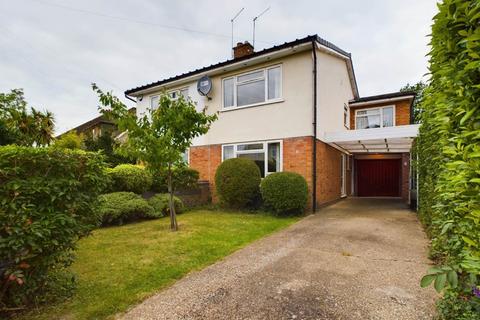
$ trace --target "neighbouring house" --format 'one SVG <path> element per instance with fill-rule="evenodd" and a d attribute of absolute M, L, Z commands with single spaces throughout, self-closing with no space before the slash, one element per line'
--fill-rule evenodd
<path fill-rule="evenodd" d="M 218 113 L 218 119 L 207 134 L 196 139 L 188 152 L 188 161 L 191 167 L 199 171 L 201 179 L 206 180 L 213 186 L 215 172 L 219 164 L 226 159 L 237 157 L 252 159 L 259 166 L 262 176 L 281 171 L 299 172 L 307 180 L 310 194 L 310 210 L 348 196 L 371 196 L 400 197 L 409 203 L 410 173 L 410 151 L 412 142 L 418 131 L 418 125 L 412 124 L 411 109 L 415 93 L 402 92 L 366 97 L 359 96 L 351 55 L 345 51 L 317 36 L 313 35 L 256 52 L 248 42 L 236 44 L 233 59 L 228 60 L 163 80 L 125 91 L 126 96 L 136 101 L 137 113 L 142 114 L 149 108 L 156 108 L 160 92 L 167 92 L 174 98 L 180 95 L 187 96 L 197 103 L 198 110 L 206 109 L 209 114 Z M 206 96 L 199 93 L 198 87 L 206 86 L 212 88 Z"/>
<path fill-rule="evenodd" d="M 101 116 L 96 117 L 65 132 L 56 137 L 59 138 L 65 133 L 73 131 L 77 133 L 78 135 L 82 134 L 88 136 L 86 135 L 90 135 L 94 138 L 97 138 L 103 134 L 103 133 L 108 132 L 112 133 L 113 137 L 120 139 L 126 134 L 121 132 L 120 132 L 117 127 L 115 123 L 111 120 L 107 119 L 104 115 L 99 115 Z M 136 112 L 136 108 L 130 108 L 129 111 L 132 112 Z"/>

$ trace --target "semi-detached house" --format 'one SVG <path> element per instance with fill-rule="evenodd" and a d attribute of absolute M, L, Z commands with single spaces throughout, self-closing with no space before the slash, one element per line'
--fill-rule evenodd
<path fill-rule="evenodd" d="M 187 96 L 197 104 L 198 111 L 205 109 L 208 114 L 218 113 L 218 120 L 213 123 L 208 133 L 196 139 L 187 153 L 189 165 L 200 172 L 200 179 L 209 181 L 214 194 L 214 173 L 222 161 L 235 157 L 252 159 L 259 166 L 262 176 L 281 171 L 297 172 L 305 177 L 310 189 L 310 210 L 347 196 L 377 196 L 400 197 L 410 202 L 410 151 L 413 139 L 417 134 L 419 126 L 412 124 L 411 107 L 415 94 L 400 92 L 369 97 L 359 97 L 351 55 L 345 51 L 317 36 L 313 35 L 256 52 L 248 42 L 238 43 L 234 50 L 234 58 L 170 78 L 128 90 L 125 95 L 136 100 L 136 109 L 139 114 L 157 106 L 159 93 L 167 92 L 174 98 L 179 95 Z M 207 75 L 213 88 L 207 97 L 197 92 L 197 82 Z"/>

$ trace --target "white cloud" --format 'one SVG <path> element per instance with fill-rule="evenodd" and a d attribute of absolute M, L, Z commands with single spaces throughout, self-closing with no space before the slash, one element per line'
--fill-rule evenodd
<path fill-rule="evenodd" d="M 427 44 L 431 21 L 436 9 L 434 0 L 399 0 L 343 1 L 333 0 L 311 1 L 269 1 L 263 0 L 217 1 L 213 0 L 193 1 L 159 1 L 153 0 L 131 1 L 18 0 L 0 2 L 0 93 L 19 87 L 24 88 L 29 103 L 33 106 L 47 108 L 55 113 L 57 120 L 57 132 L 62 132 L 96 116 L 98 101 L 90 87 L 90 82 L 96 82 L 103 88 L 123 97 L 124 90 L 188 71 L 230 58 L 230 18 L 242 7 L 246 7 L 235 24 L 236 40 L 252 40 L 252 18 L 267 7 L 272 7 L 257 23 L 257 49 L 303 37 L 310 34 L 317 34 L 352 54 L 361 95 L 378 94 L 397 90 L 407 82 L 417 82 L 427 71 Z M 189 32 L 161 27 L 161 25 L 206 32 L 211 34 Z"/>

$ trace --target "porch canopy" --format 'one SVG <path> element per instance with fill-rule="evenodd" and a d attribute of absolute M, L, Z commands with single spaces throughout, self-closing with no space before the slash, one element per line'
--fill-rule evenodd
<path fill-rule="evenodd" d="M 418 134 L 419 124 L 413 125 L 406 125 L 391 127 L 351 130 L 347 130 L 335 132 L 326 132 L 323 141 L 337 148 L 353 154 L 356 153 L 401 153 L 410 152 L 413 140 Z"/>

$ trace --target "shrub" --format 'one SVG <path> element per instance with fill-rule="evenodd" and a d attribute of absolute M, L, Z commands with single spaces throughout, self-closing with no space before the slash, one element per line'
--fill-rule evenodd
<path fill-rule="evenodd" d="M 152 197 L 148 199 L 148 203 L 153 207 L 156 215 L 161 216 L 168 216 L 170 211 L 169 208 L 169 196 L 168 192 L 163 194 L 157 194 Z M 175 210 L 177 214 L 181 213 L 184 209 L 184 205 L 182 201 L 178 197 L 174 197 L 174 202 Z"/>
<path fill-rule="evenodd" d="M 114 192 L 118 192 L 123 191 L 128 192 L 132 192 L 140 194 L 150 189 L 152 182 L 152 177 L 150 173 L 142 167 L 137 165 L 123 164 L 107 170 L 111 179 L 111 183 L 112 185 L 111 190 Z"/>
<path fill-rule="evenodd" d="M 290 172 L 279 172 L 268 175 L 261 183 L 260 187 L 262 198 L 266 207 L 270 210 L 279 215 L 300 214 L 305 210 L 308 198 L 308 188 L 307 183 L 304 177 L 296 173 Z"/>
<path fill-rule="evenodd" d="M 251 160 L 242 158 L 232 158 L 221 163 L 216 172 L 215 177 L 216 190 L 222 204 L 235 208 L 244 208 L 250 205 L 252 205 L 259 193 L 259 187 L 261 180 L 261 176 L 260 171 L 256 164 Z"/>
<path fill-rule="evenodd" d="M 55 140 L 53 146 L 57 148 L 74 150 L 75 149 L 81 149 L 83 145 L 83 136 L 78 134 L 74 131 L 70 131 L 70 132 L 65 133 Z"/>
<path fill-rule="evenodd" d="M 188 189 L 197 188 L 198 186 L 199 172 L 186 166 L 178 166 L 173 168 L 172 175 L 173 185 L 175 190 L 184 189 Z M 152 172 L 153 181 L 152 186 L 152 191 L 164 193 L 168 192 L 167 182 L 168 176 L 167 170 L 158 170 L 150 169 L 150 172 Z"/>
<path fill-rule="evenodd" d="M 99 196 L 100 200 L 99 213 L 102 225 L 121 225 L 125 223 L 143 219 L 162 217 L 160 215 L 156 214 L 153 207 L 143 198 L 141 196 L 131 192 L 115 192 L 106 194 Z"/>
<path fill-rule="evenodd" d="M 425 92 L 422 104 L 421 125 L 416 148 L 419 160 L 417 165 L 419 176 L 419 216 L 425 225 L 432 240 L 432 254 L 440 266 L 431 269 L 421 282 L 422 287 L 432 284 L 438 292 L 443 291 L 443 302 L 439 303 L 439 314 L 441 319 L 479 319 L 480 309 L 479 275 L 480 271 L 480 138 L 479 130 L 480 64 L 479 50 L 480 46 L 480 19 L 478 1 L 454 0 L 446 0 L 438 4 L 439 13 L 435 15 L 432 27 L 430 62 L 431 81 Z M 463 306 L 464 311 L 459 313 L 458 306 Z"/>
<path fill-rule="evenodd" d="M 95 211 L 98 195 L 106 187 L 103 158 L 99 155 L 78 150 L 67 150 L 55 148 L 38 148 L 11 146 L 0 147 L 0 279 L 2 290 L 0 294 L 1 309 L 13 308 L 40 303 L 59 285 L 54 279 L 72 263 L 75 244 L 78 239 L 87 235 L 98 221 Z M 67 290 L 69 285 L 61 286 Z"/>

